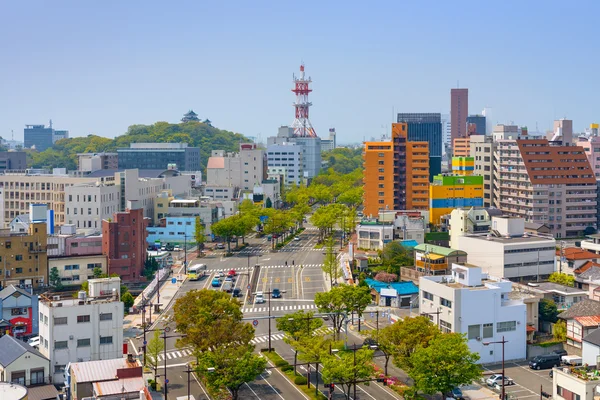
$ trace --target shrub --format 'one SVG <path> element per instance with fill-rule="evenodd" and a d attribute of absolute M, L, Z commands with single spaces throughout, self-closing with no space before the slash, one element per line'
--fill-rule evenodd
<path fill-rule="evenodd" d="M 288 372 L 293 370 L 294 368 L 293 366 L 288 364 L 289 365 L 282 366 L 281 369 L 282 372 Z"/>
<path fill-rule="evenodd" d="M 294 380 L 294 383 L 297 385 L 306 385 L 307 383 L 307 378 L 303 376 L 296 376 Z"/>
<path fill-rule="evenodd" d="M 289 365 L 289 363 L 287 361 L 283 360 L 278 360 L 275 362 L 275 366 L 278 367 L 283 367 Z"/>

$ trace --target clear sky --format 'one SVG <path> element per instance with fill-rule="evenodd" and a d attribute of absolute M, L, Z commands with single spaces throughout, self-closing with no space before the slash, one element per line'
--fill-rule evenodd
<path fill-rule="evenodd" d="M 8 139 L 13 129 L 16 139 L 22 139 L 24 125 L 46 123 L 52 118 L 56 129 L 68 129 L 73 137 L 93 133 L 109 137 L 124 133 L 129 125 L 164 121 L 177 122 L 188 109 L 193 109 L 203 118 L 210 118 L 217 127 L 265 139 L 293 121 L 292 75 L 303 60 L 313 81 L 311 120 L 318 134 L 325 138 L 329 127 L 336 127 L 339 142 L 357 142 L 387 133 L 395 112 L 449 112 L 451 87 L 469 87 L 469 112 L 478 113 L 486 106 L 493 108 L 493 123 L 511 123 L 547 130 L 555 118 L 572 118 L 577 132 L 600 119 L 600 35 L 597 21 L 600 9 L 599 1 L 576 2 L 507 0 L 499 1 L 204 1 L 64 0 L 42 1 L 4 1 L 0 2 L 0 135 Z"/>

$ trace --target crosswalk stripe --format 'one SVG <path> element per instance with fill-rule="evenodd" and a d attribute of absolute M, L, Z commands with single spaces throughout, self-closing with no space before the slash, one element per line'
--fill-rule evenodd
<path fill-rule="evenodd" d="M 182 356 L 182 354 L 178 351 L 176 351 L 175 354 L 179 357 L 181 358 Z"/>

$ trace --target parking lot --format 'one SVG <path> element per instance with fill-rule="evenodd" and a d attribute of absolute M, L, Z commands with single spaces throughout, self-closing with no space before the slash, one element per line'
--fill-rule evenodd
<path fill-rule="evenodd" d="M 522 399 L 540 397 L 540 389 L 552 395 L 552 380 L 549 376 L 551 369 L 533 370 L 529 368 L 527 361 L 517 363 L 511 362 L 505 363 L 505 372 L 507 377 L 512 378 L 516 385 L 505 386 L 506 393 L 509 393 L 509 398 L 516 399 Z M 501 373 L 502 369 L 501 363 L 496 365 L 487 365 L 484 367 L 485 371 L 485 378 L 489 377 L 491 373 Z"/>

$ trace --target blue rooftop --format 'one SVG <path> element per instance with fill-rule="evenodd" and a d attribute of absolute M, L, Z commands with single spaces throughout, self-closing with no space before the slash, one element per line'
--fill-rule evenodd
<path fill-rule="evenodd" d="M 402 240 L 400 243 L 402 246 L 408 249 L 412 249 L 420 244 L 415 240 Z"/>
<path fill-rule="evenodd" d="M 391 288 L 396 290 L 399 295 L 410 295 L 419 293 L 419 288 L 412 282 L 395 282 L 387 283 L 368 278 L 364 280 L 370 288 L 376 290 L 379 294 L 382 288 Z"/>

